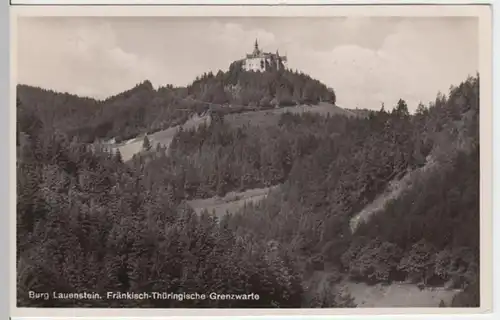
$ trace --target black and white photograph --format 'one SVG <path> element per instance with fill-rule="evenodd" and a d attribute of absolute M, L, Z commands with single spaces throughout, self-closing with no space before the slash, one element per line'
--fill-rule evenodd
<path fill-rule="evenodd" d="M 70 15 L 16 15 L 15 50 L 16 228 L 16 308 L 258 309 L 299 308 L 481 308 L 481 219 L 492 213 L 482 209 L 480 148 L 481 112 L 490 106 L 480 99 L 481 81 L 492 81 L 481 72 L 480 15 L 377 15 L 261 16 L 138 16 L 74 15 L 78 8 Z"/>

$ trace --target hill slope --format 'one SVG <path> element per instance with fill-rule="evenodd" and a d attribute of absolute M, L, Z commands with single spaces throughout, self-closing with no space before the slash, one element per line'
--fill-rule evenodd
<path fill-rule="evenodd" d="M 360 116 L 354 112 L 347 110 L 326 102 L 322 102 L 315 105 L 307 105 L 289 106 L 285 107 L 259 111 L 252 111 L 239 113 L 229 114 L 225 116 L 225 120 L 237 127 L 245 125 L 262 126 L 274 126 L 278 124 L 282 114 L 287 113 L 299 114 L 304 113 L 312 113 L 325 116 L 341 115 L 349 117 Z"/>

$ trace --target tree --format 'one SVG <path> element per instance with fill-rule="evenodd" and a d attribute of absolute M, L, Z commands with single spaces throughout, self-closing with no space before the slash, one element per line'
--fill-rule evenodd
<path fill-rule="evenodd" d="M 402 258 L 398 266 L 398 269 L 406 272 L 411 279 L 417 279 L 422 280 L 425 286 L 429 276 L 429 272 L 432 272 L 432 267 L 434 263 L 433 256 L 435 250 L 432 245 L 423 239 L 413 245 L 410 250 L 405 257 Z"/>
<path fill-rule="evenodd" d="M 385 113 L 386 112 L 385 108 L 385 104 L 382 102 L 381 104 L 380 113 Z"/>
<path fill-rule="evenodd" d="M 119 163 L 123 163 L 123 160 L 120 150 L 117 148 L 114 154 L 114 157 L 115 161 Z"/>
<path fill-rule="evenodd" d="M 355 308 L 356 306 L 354 299 L 346 290 L 346 288 L 341 286 L 337 283 L 333 281 L 329 278 L 327 278 L 326 281 L 317 281 L 312 283 L 309 287 L 311 298 L 305 302 L 305 307 L 312 308 Z"/>
<path fill-rule="evenodd" d="M 151 149 L 151 144 L 149 140 L 147 135 L 146 135 L 143 140 L 143 150 L 148 151 Z"/>
<path fill-rule="evenodd" d="M 402 99 L 400 99 L 397 104 L 396 108 L 393 110 L 393 114 L 394 114 L 399 117 L 408 117 L 409 115 L 408 107 L 406 103 L 407 102 Z"/>
<path fill-rule="evenodd" d="M 392 273 L 395 271 L 398 263 L 401 258 L 401 249 L 389 242 L 382 242 L 378 239 L 374 239 L 365 245 L 353 259 L 352 257 L 349 263 L 350 274 L 356 277 L 361 277 L 372 282 L 388 282 Z"/>
<path fill-rule="evenodd" d="M 427 114 L 428 110 L 425 105 L 420 102 L 417 107 L 416 112 L 417 115 L 424 116 Z"/>

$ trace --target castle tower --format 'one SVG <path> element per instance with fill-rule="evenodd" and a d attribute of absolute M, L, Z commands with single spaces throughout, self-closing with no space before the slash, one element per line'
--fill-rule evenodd
<path fill-rule="evenodd" d="M 260 53 L 260 49 L 259 48 L 257 39 L 256 38 L 254 45 L 254 55 L 258 55 Z"/>

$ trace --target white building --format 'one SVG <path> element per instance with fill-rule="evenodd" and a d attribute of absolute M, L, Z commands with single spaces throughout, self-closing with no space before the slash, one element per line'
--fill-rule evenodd
<path fill-rule="evenodd" d="M 245 59 L 243 61 L 243 69 L 246 71 L 262 72 L 274 70 L 286 69 L 287 57 L 279 55 L 278 50 L 275 54 L 263 52 L 259 49 L 257 40 L 256 39 L 253 52 L 251 54 L 247 54 Z"/>

